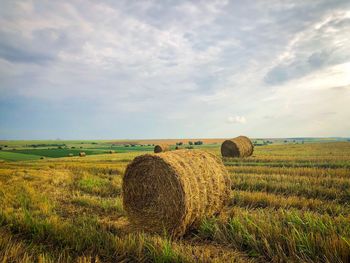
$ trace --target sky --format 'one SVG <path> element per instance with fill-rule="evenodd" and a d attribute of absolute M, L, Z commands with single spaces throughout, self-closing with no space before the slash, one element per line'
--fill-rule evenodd
<path fill-rule="evenodd" d="M 350 0 L 277 1 L 271 0 L 247 1 L 191 1 L 173 0 L 156 1 L 106 0 L 102 1 L 82 0 L 57 1 L 43 0 L 28 1 L 0 0 L 0 139 L 110 139 L 185 138 L 226 138 L 242 135 L 253 137 L 303 137 L 350 136 Z"/>

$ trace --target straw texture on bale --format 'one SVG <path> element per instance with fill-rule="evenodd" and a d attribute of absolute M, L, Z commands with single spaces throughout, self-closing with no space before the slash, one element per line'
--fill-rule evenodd
<path fill-rule="evenodd" d="M 86 153 L 85 152 L 81 152 L 80 151 L 79 156 L 82 157 L 86 156 Z"/>
<path fill-rule="evenodd" d="M 170 151 L 170 146 L 166 144 L 157 144 L 159 145 L 155 145 L 154 149 L 154 153 L 158 153 L 163 152 Z"/>
<path fill-rule="evenodd" d="M 240 136 L 233 139 L 224 141 L 221 146 L 221 153 L 223 157 L 246 157 L 251 156 L 254 150 L 254 146 L 249 138 L 245 136 Z"/>
<path fill-rule="evenodd" d="M 123 205 L 131 223 L 138 227 L 150 232 L 163 233 L 165 231 L 174 237 L 182 236 L 191 226 L 195 226 L 205 217 L 209 217 L 219 213 L 229 199 L 231 182 L 228 174 L 222 162 L 215 156 L 209 153 L 200 151 L 179 150 L 157 154 L 147 154 L 137 157 L 127 167 L 123 180 Z"/>

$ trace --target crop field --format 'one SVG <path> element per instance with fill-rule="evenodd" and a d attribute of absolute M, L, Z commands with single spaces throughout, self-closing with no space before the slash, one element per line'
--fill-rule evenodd
<path fill-rule="evenodd" d="M 159 235 L 144 233 L 130 224 L 123 208 L 121 196 L 121 182 L 127 164 L 135 157 L 153 150 L 153 146 L 138 146 L 131 151 L 132 147 L 116 146 L 114 154 L 106 154 L 107 150 L 111 149 L 110 142 L 85 146 L 86 157 L 62 157 L 72 150 L 79 152 L 81 148 L 69 149 L 33 149 L 9 144 L 8 148 L 19 148 L 15 150 L 0 151 L 0 237 L 0 262 L 276 262 L 350 262 L 350 142 L 333 142 L 294 144 L 275 144 L 256 147 L 253 156 L 246 158 L 227 158 L 223 159 L 232 181 L 230 202 L 221 214 L 211 218 L 205 218 L 198 227 L 193 229 L 180 239 L 171 239 L 166 233 Z M 220 144 L 213 143 L 197 147 L 220 156 Z M 73 147 L 80 147 L 81 143 L 77 141 Z M 63 155 L 56 154 L 60 151 L 65 151 Z M 49 157 L 41 160 L 40 155 Z"/>

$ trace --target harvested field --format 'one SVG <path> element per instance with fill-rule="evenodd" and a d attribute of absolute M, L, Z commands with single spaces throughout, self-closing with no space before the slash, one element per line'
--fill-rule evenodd
<path fill-rule="evenodd" d="M 224 163 L 229 173 L 232 184 L 229 203 L 220 215 L 215 215 L 204 219 L 179 239 L 170 238 L 169 235 L 143 232 L 130 222 L 123 207 L 122 192 L 122 178 L 128 164 L 136 157 L 147 152 L 136 152 L 112 154 L 102 154 L 93 156 L 51 159 L 1 162 L 0 169 L 0 262 L 114 262 L 119 261 L 162 262 L 348 262 L 350 255 L 350 196 L 348 191 L 350 184 L 350 142 L 342 143 L 316 143 L 293 145 L 273 145 L 256 147 L 253 157 L 224 159 Z M 220 147 L 206 149 L 220 157 Z"/>

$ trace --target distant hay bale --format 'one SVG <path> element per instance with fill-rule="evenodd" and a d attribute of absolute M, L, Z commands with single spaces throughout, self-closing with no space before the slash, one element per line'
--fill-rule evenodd
<path fill-rule="evenodd" d="M 81 157 L 85 157 L 86 155 L 86 153 L 84 152 L 80 152 L 79 155 Z"/>
<path fill-rule="evenodd" d="M 115 153 L 115 151 L 113 150 L 109 150 L 110 155 L 111 154 Z"/>
<path fill-rule="evenodd" d="M 71 153 L 68 154 L 69 157 L 73 157 L 73 154 Z"/>
<path fill-rule="evenodd" d="M 45 159 L 45 157 L 41 156 L 40 159 Z"/>
<path fill-rule="evenodd" d="M 240 136 L 233 139 L 224 141 L 221 146 L 221 153 L 223 157 L 246 157 L 251 156 L 254 150 L 254 147 L 251 141 L 248 137 L 244 136 Z"/>
<path fill-rule="evenodd" d="M 155 145 L 154 149 L 154 153 L 158 153 L 163 152 L 170 151 L 170 146 L 166 144 L 157 144 L 159 145 Z"/>
<path fill-rule="evenodd" d="M 229 199 L 231 182 L 228 174 L 222 162 L 215 156 L 209 153 L 201 151 L 180 150 L 157 154 L 146 154 L 135 158 L 128 166 L 125 172 L 122 189 L 123 197 L 123 205 L 131 223 L 147 231 L 161 233 L 165 231 L 174 237 L 182 236 L 191 226 L 197 226 L 201 219 L 215 215 L 219 213 Z"/>

